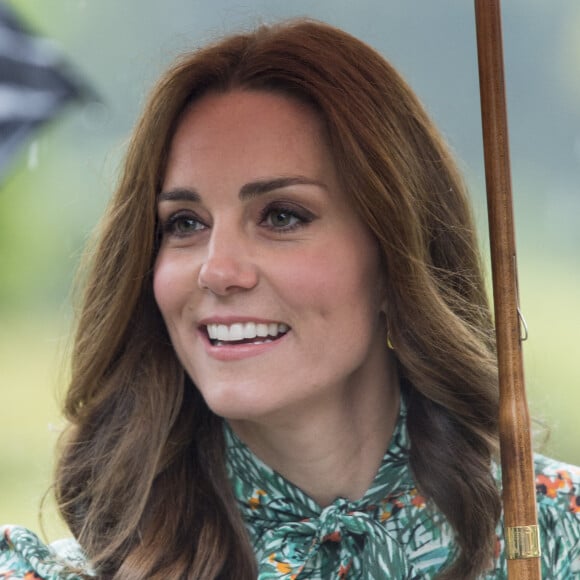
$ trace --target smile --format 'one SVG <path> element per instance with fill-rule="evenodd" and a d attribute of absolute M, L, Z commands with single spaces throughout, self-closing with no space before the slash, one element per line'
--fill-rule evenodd
<path fill-rule="evenodd" d="M 244 323 L 235 323 L 230 325 L 222 324 L 207 324 L 206 327 L 207 334 L 213 346 L 218 346 L 235 343 L 240 344 L 260 344 L 276 340 L 288 332 L 289 326 L 283 323 L 266 323 L 246 322 Z"/>

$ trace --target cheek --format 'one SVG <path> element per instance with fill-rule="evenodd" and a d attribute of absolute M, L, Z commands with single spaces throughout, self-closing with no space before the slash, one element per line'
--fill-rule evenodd
<path fill-rule="evenodd" d="M 179 308 L 184 298 L 190 290 L 188 287 L 188 280 L 192 278 L 188 273 L 186 269 L 180 266 L 178 261 L 169 259 L 166 255 L 160 253 L 155 263 L 153 281 L 153 289 L 156 302 L 165 320 Z"/>
<path fill-rule="evenodd" d="M 302 249 L 298 252 L 285 254 L 283 258 L 274 260 L 268 265 L 262 265 L 266 286 L 269 285 L 281 301 L 298 315 L 306 315 L 324 319 L 335 310 L 340 300 L 335 293 L 337 285 L 341 283 L 340 266 L 332 258 L 333 254 L 331 249 L 314 248 Z"/>
<path fill-rule="evenodd" d="M 286 262 L 284 269 L 280 269 L 277 277 L 289 300 L 302 305 L 310 305 L 326 317 L 338 311 L 351 311 L 355 316 L 363 311 L 366 316 L 373 316 L 381 309 L 382 287 L 382 276 L 379 264 L 378 252 L 373 242 L 345 244 L 341 239 L 303 254 L 290 263 Z"/>

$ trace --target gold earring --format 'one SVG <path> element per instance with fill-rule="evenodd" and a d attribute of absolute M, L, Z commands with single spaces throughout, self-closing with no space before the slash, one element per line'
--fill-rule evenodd
<path fill-rule="evenodd" d="M 388 331 L 387 336 L 387 345 L 390 350 L 395 350 L 393 344 L 391 340 L 390 333 L 390 331 Z"/>

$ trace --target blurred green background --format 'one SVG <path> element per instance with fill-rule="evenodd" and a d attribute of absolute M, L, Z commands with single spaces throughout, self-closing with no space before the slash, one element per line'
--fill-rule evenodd
<path fill-rule="evenodd" d="M 54 449 L 62 424 L 57 407 L 66 383 L 66 353 L 71 315 L 70 286 L 83 246 L 111 193 L 126 139 L 147 91 L 160 71 L 178 52 L 202 43 L 225 31 L 283 17 L 305 15 L 326 20 L 366 40 L 391 60 L 413 85 L 455 150 L 472 192 L 484 250 L 488 247 L 473 8 L 466 0 L 366 0 L 357 4 L 343 0 L 292 1 L 274 0 L 13 0 L 8 3 L 22 15 L 33 29 L 57 42 L 80 75 L 95 88 L 102 102 L 72 107 L 42 131 L 21 154 L 0 189 L 0 523 L 19 523 L 38 530 L 39 502 L 50 484 Z M 531 412 L 548 427 L 542 435 L 543 452 L 580 465 L 580 450 L 576 428 L 580 405 L 579 343 L 580 307 L 580 3 L 576 0 L 511 0 L 504 2 L 504 39 L 522 308 L 531 332 L 524 351 Z M 50 540 L 65 534 L 49 501 L 46 506 L 46 534 Z"/>

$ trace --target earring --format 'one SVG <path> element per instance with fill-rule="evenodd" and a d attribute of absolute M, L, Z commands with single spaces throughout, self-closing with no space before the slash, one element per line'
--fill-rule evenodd
<path fill-rule="evenodd" d="M 390 350 L 395 350 L 393 344 L 391 340 L 390 333 L 390 331 L 388 331 L 387 336 L 387 345 Z"/>

